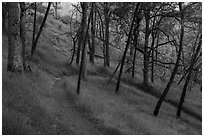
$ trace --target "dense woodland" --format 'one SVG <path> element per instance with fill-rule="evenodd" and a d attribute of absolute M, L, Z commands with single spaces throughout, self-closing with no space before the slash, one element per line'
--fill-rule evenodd
<path fill-rule="evenodd" d="M 3 77 L 3 112 L 8 117 L 10 107 L 7 99 L 4 99 L 12 93 L 7 93 L 6 84 L 9 88 L 9 82 L 5 82 L 4 77 L 28 77 L 33 80 L 37 77 L 37 73 L 45 78 L 42 74 L 43 69 L 42 60 L 45 60 L 45 65 L 46 75 L 55 76 L 55 79 L 59 79 L 58 73 L 66 66 L 62 73 L 61 79 L 69 78 L 68 72 L 76 74 L 74 86 L 70 87 L 69 82 L 64 82 L 64 86 L 74 89 L 75 94 L 73 98 L 83 98 L 85 89 L 84 85 L 95 86 L 92 77 L 93 73 L 97 76 L 105 75 L 104 81 L 100 84 L 105 91 L 109 86 L 108 94 L 113 93 L 108 97 L 116 98 L 126 96 L 123 84 L 129 85 L 157 98 L 151 103 L 154 108 L 149 112 L 151 116 L 157 119 L 160 117 L 159 112 L 164 108 L 160 107 L 166 102 L 174 106 L 173 113 L 175 113 L 173 119 L 185 119 L 186 114 L 190 115 L 202 123 L 202 116 L 197 113 L 197 109 L 193 109 L 187 105 L 184 107 L 186 96 L 191 96 L 192 100 L 198 100 L 190 94 L 198 94 L 201 99 L 202 91 L 202 2 L 86 2 L 70 3 L 69 13 L 62 15 L 59 13 L 63 7 L 61 2 L 2 2 L 2 28 L 3 50 L 7 52 L 3 58 L 3 72 L 7 73 Z M 38 134 L 37 131 L 25 133 L 23 128 L 13 127 L 3 120 L 3 134 Z M 137 131 L 129 134 L 175 134 L 172 132 L 153 132 L 145 133 Z M 63 65 L 56 65 L 56 71 L 52 71 L 52 65 L 63 60 Z M 59 51 L 63 50 L 63 53 L 48 52 L 54 49 L 52 45 L 58 48 Z M 100 66 L 100 72 L 91 72 L 96 66 Z M 114 133 L 108 131 L 101 134 L 121 134 L 115 131 Z M 60 129 L 59 134 L 75 134 L 71 132 L 62 132 Z M 57 134 L 59 133 L 43 132 L 39 132 L 39 134 Z M 55 31 L 53 22 L 59 22 Z M 78 132 L 78 134 L 99 134 L 97 133 L 82 133 Z M 5 42 L 8 42 L 8 47 L 4 48 Z M 21 109 L 20 105 L 14 109 Z M 201 134 L 200 130 L 194 134 Z M 163 112 L 160 114 L 168 117 Z M 86 84 L 92 81 L 94 84 Z M 163 87 L 156 89 L 158 85 Z M 185 114 L 181 115 L 182 109 Z M 52 35 L 51 30 L 56 33 Z M 50 69 L 46 63 L 51 65 Z M 202 129 L 198 125 L 197 129 Z M 124 131 L 124 135 L 129 133 Z M 12 98 L 9 103 L 12 104 Z M 185 132 L 180 134 L 189 134 Z M 24 109 L 20 112 L 24 113 Z M 134 115 L 138 115 L 135 111 Z M 48 44 L 43 50 L 43 47 Z M 174 98 L 178 99 L 175 102 Z M 47 40 L 47 42 L 41 43 Z M 63 40 L 64 44 L 61 44 Z M 44 58 L 49 55 L 46 59 Z"/>

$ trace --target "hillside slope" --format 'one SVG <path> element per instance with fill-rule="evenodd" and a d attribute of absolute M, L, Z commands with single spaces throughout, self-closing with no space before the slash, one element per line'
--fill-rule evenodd
<path fill-rule="evenodd" d="M 202 122 L 183 112 L 181 119 L 176 119 L 175 114 L 176 108 L 167 103 L 164 103 L 158 117 L 152 115 L 153 110 L 158 99 L 154 96 L 150 95 L 135 87 L 122 83 L 119 96 L 114 94 L 115 84 L 113 80 L 108 87 L 106 83 L 109 77 L 106 73 L 106 69 L 102 68 L 102 60 L 97 60 L 97 64 L 101 65 L 88 65 L 88 79 L 82 82 L 81 91 L 80 95 L 76 95 L 76 90 L 78 74 L 78 66 L 67 64 L 71 56 L 71 40 L 65 36 L 57 35 L 62 33 L 67 29 L 65 25 L 58 21 L 49 19 L 46 27 L 39 41 L 38 47 L 33 59 L 29 60 L 33 72 L 24 72 L 20 74 L 11 73 L 6 71 L 8 43 L 7 40 L 7 35 L 3 35 L 2 39 L 3 43 L 2 48 L 2 67 L 3 71 L 2 82 L 2 122 L 3 134 L 202 134 Z M 30 49 L 31 31 L 28 34 L 28 50 Z M 112 66 L 111 71 L 116 66 Z"/>

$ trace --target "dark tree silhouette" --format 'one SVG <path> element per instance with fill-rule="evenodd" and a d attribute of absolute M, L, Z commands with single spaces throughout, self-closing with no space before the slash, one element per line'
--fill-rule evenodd
<path fill-rule="evenodd" d="M 117 83 L 115 92 L 117 95 L 119 88 L 120 84 L 120 80 L 122 73 L 125 60 L 128 48 L 129 48 L 129 45 L 131 41 L 133 27 L 135 20 L 136 17 L 138 16 L 140 3 L 137 3 L 135 10 L 133 14 L 133 17 L 131 25 L 129 32 L 129 33 L 127 41 L 125 50 L 122 58 L 121 63 L 120 70 Z"/>
<path fill-rule="evenodd" d="M 137 49 L 138 41 L 139 33 L 140 21 L 143 19 L 140 17 L 140 13 L 137 14 L 139 14 L 137 18 L 136 25 L 137 25 L 134 30 L 134 38 L 133 42 L 134 46 L 134 52 L 132 64 L 132 78 L 134 78 L 135 74 L 135 63 L 137 51 L 136 47 Z"/>
<path fill-rule="evenodd" d="M 90 48 L 90 61 L 93 65 L 94 63 L 95 49 L 95 4 L 93 1 L 91 4 L 91 10 L 92 10 L 91 14 L 92 12 L 91 17 L 91 40 L 92 42 Z"/>
<path fill-rule="evenodd" d="M 151 52 L 151 57 L 152 61 L 151 68 L 151 82 L 154 82 L 154 51 L 155 53 L 154 49 L 155 41 L 157 33 L 158 32 L 153 30 L 151 33 L 152 38 L 151 49 L 152 49 Z M 156 23 L 156 18 L 153 19 L 153 23 L 152 27 L 154 28 Z"/>
<path fill-rule="evenodd" d="M 73 22 L 73 18 L 74 20 L 73 16 L 76 12 L 76 18 L 77 16 L 77 12 L 73 11 L 72 16 L 71 14 L 70 28 L 70 35 L 72 39 L 73 45 L 73 47 L 72 52 L 73 50 L 71 60 L 69 64 L 71 65 L 74 59 L 75 54 L 76 50 L 76 44 L 79 39 L 80 28 L 78 28 L 76 33 L 74 35 L 73 33 L 74 31 L 72 29 L 74 25 L 72 24 L 77 23 L 79 22 L 77 21 Z"/>
<path fill-rule="evenodd" d="M 34 15 L 33 26 L 33 30 L 32 43 L 32 47 L 34 47 L 35 36 L 36 30 L 36 16 L 37 18 L 36 14 L 37 10 L 37 5 L 35 1 L 34 6 Z M 31 53 L 32 55 L 32 51 L 31 49 Z"/>
<path fill-rule="evenodd" d="M 76 64 L 78 64 L 79 66 L 80 58 L 81 53 L 80 55 L 81 49 L 81 47 L 82 43 L 81 45 L 82 41 L 82 35 L 84 30 L 80 29 L 79 32 L 80 30 L 79 34 L 78 45 L 77 49 L 77 53 L 76 57 L 77 55 L 76 60 Z M 80 28 L 84 28 L 83 27 L 84 24 L 82 23 L 84 19 L 83 16 L 81 20 Z M 83 6 L 82 3 L 80 3 L 81 7 Z M 82 9 L 82 14 L 83 12 L 83 7 Z"/>
<path fill-rule="evenodd" d="M 46 21 L 49 11 L 51 4 L 51 2 L 49 2 L 47 8 L 43 21 L 39 29 L 38 33 L 36 37 L 33 46 L 32 44 L 31 55 L 33 55 L 34 54 L 37 44 L 38 41 L 42 32 L 44 26 L 46 22 Z"/>
<path fill-rule="evenodd" d="M 109 4 L 110 3 L 104 2 L 104 9 L 105 23 L 105 66 L 109 67 L 110 65 L 110 61 L 109 46 L 109 31 L 110 19 Z"/>
<path fill-rule="evenodd" d="M 99 17 L 98 24 L 99 22 L 99 38 L 102 42 L 103 44 L 102 48 L 103 47 L 104 62 L 104 66 L 106 66 L 106 56 L 105 58 L 106 54 L 105 39 L 104 41 L 105 37 L 104 28 L 102 17 L 96 5 L 94 6 L 96 6 L 96 10 L 97 14 Z"/>
<path fill-rule="evenodd" d="M 106 85 L 108 86 L 114 76 L 118 69 L 121 63 L 119 62 L 113 73 L 108 81 Z"/>
<path fill-rule="evenodd" d="M 83 33 L 81 33 L 82 43 L 82 54 L 79 73 L 78 79 L 77 90 L 77 94 L 81 93 L 80 92 L 81 78 L 85 79 L 86 75 L 85 77 L 86 69 L 85 67 L 86 63 L 85 65 L 86 61 L 85 63 L 86 53 L 86 43 L 88 32 L 90 20 L 90 16 L 89 15 L 88 24 L 87 23 L 87 15 L 88 3 L 84 2 L 82 4 L 81 2 L 82 10 L 82 24 L 84 24 L 80 27 L 82 27 L 81 29 Z M 90 14 L 91 16 L 91 13 Z"/>
<path fill-rule="evenodd" d="M 182 104 L 184 103 L 185 96 L 187 89 L 191 76 L 194 65 L 196 61 L 196 59 L 198 55 L 201 48 L 202 42 L 202 38 L 200 35 L 200 38 L 198 46 L 196 50 L 195 54 L 193 54 L 191 61 L 190 68 L 189 66 L 189 71 L 184 85 L 181 97 L 179 103 L 177 111 L 177 117 L 180 117 L 181 112 L 182 108 Z"/>
<path fill-rule="evenodd" d="M 22 45 L 22 52 L 23 66 L 24 70 L 27 70 L 26 62 L 26 58 L 25 53 L 27 43 L 26 36 L 25 20 L 26 18 L 26 9 L 25 2 L 20 2 L 20 10 L 21 8 L 20 17 L 20 34 Z"/>
<path fill-rule="evenodd" d="M 73 49 L 71 60 L 69 64 L 71 65 L 74 59 L 74 57 L 76 50 L 76 41 L 78 40 L 79 36 L 79 34 L 80 30 L 78 30 L 75 36 L 72 36 L 71 34 L 71 36 L 73 43 L 73 47 L 72 51 Z"/>
<path fill-rule="evenodd" d="M 145 29 L 145 36 L 144 51 L 144 60 L 143 64 L 144 62 L 143 66 L 144 64 L 143 73 L 143 83 L 146 87 L 148 84 L 148 70 L 149 60 L 148 49 L 149 39 L 150 31 L 149 27 L 150 19 L 150 11 L 149 6 L 145 4 L 146 5 L 142 5 L 145 6 L 144 14 L 145 18 L 145 24 L 146 22 Z"/>
<path fill-rule="evenodd" d="M 7 19 L 7 13 L 6 6 L 6 2 L 2 2 L 2 30 L 5 30 L 3 32 L 7 31 L 6 21 Z"/>
<path fill-rule="evenodd" d="M 154 115 L 157 116 L 159 112 L 159 110 L 161 106 L 161 105 L 165 98 L 170 88 L 175 76 L 178 69 L 180 59 L 181 55 L 182 48 L 183 44 L 184 30 L 184 22 L 183 24 L 184 15 L 182 7 L 182 3 L 180 1 L 179 5 L 180 15 L 181 21 L 180 19 L 181 28 L 179 45 L 179 49 L 177 57 L 176 63 L 175 65 L 169 81 L 160 98 L 159 101 L 158 101 L 154 111 Z"/>

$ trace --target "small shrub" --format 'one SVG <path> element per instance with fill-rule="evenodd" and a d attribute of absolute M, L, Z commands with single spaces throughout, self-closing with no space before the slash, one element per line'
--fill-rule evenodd
<path fill-rule="evenodd" d="M 66 15 L 58 18 L 65 24 L 70 24 L 70 16 L 68 15 Z"/>
<path fill-rule="evenodd" d="M 62 25 L 59 25 L 58 28 L 59 29 L 61 30 L 62 29 Z"/>
<path fill-rule="evenodd" d="M 105 77 L 109 74 L 108 70 L 106 70 L 108 69 L 103 66 L 96 66 L 94 67 L 90 67 L 92 68 L 88 69 L 88 74 L 93 75 L 99 75 Z"/>
<path fill-rule="evenodd" d="M 63 75 L 69 76 L 74 75 L 78 75 L 79 69 L 77 66 L 71 65 L 67 63 L 66 65 L 65 63 L 65 69 L 62 70 L 62 75 L 65 76 Z"/>
<path fill-rule="evenodd" d="M 43 15 L 39 15 L 36 20 L 37 23 L 40 24 L 43 22 L 44 16 Z"/>
<path fill-rule="evenodd" d="M 97 73 L 102 75 L 105 76 L 108 74 L 108 71 L 106 67 L 102 66 L 101 67 L 97 67 L 96 69 Z"/>

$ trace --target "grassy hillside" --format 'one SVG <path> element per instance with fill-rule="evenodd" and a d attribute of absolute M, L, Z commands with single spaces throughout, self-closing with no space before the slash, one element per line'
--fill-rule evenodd
<path fill-rule="evenodd" d="M 138 86 L 142 80 L 141 72 L 142 68 L 141 63 L 137 63 L 137 74 L 135 79 L 130 78 L 130 74 L 124 74 L 122 78 L 123 82 L 121 85 L 119 96 L 114 94 L 116 80 L 114 79 L 107 87 L 106 84 L 110 75 L 115 69 L 117 62 L 111 62 L 111 67 L 106 70 L 103 66 L 103 60 L 97 59 L 95 65 L 88 64 L 88 78 L 82 83 L 80 96 L 76 94 L 76 90 L 78 74 L 78 66 L 69 64 L 72 46 L 71 39 L 65 35 L 58 35 L 68 31 L 68 27 L 61 22 L 53 19 L 49 17 L 38 44 L 36 52 L 33 58 L 28 60 L 33 72 L 24 72 L 20 74 L 6 71 L 7 61 L 7 55 L 8 43 L 6 34 L 2 36 L 2 115 L 2 133 L 5 134 L 202 134 L 202 122 L 191 115 L 186 113 L 182 113 L 181 119 L 176 119 L 175 115 L 176 111 L 176 107 L 171 105 L 168 101 L 163 103 L 160 113 L 158 117 L 153 116 L 152 114 L 158 98 L 150 93 L 152 89 L 149 89 L 149 93 L 142 87 Z M 186 100 L 185 105 L 194 111 L 201 114 L 202 107 L 201 94 L 196 90 L 188 93 Z M 181 88 L 174 86 L 167 98 L 178 101 Z M 162 83 L 158 79 L 155 85 L 153 85 L 156 89 L 153 94 L 160 94 L 167 83 Z M 116 61 L 121 54 L 115 50 L 111 49 L 111 58 Z M 27 50 L 30 51 L 32 32 L 28 31 L 28 41 Z M 100 45 L 97 45 L 98 50 L 98 54 L 102 53 Z M 30 30 L 32 26 L 28 26 Z"/>

